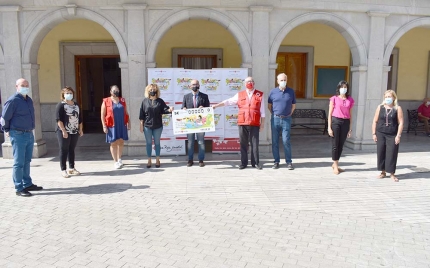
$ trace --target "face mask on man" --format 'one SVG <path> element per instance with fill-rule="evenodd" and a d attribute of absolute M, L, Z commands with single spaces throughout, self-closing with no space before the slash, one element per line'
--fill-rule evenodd
<path fill-rule="evenodd" d="M 199 86 L 192 86 L 191 88 L 193 92 L 197 92 L 198 89 L 199 91 Z"/>
<path fill-rule="evenodd" d="M 26 96 L 29 92 L 29 88 L 27 87 L 22 87 L 18 90 L 20 91 L 18 92 L 24 96 Z"/>
<path fill-rule="evenodd" d="M 286 81 L 281 81 L 279 84 L 279 85 L 281 88 L 285 88 L 287 83 Z"/>
<path fill-rule="evenodd" d="M 112 93 L 115 97 L 119 97 L 119 91 L 113 91 Z"/>
<path fill-rule="evenodd" d="M 385 102 L 387 105 L 391 105 L 393 103 L 393 99 L 391 97 L 387 97 L 386 99 L 385 97 Z"/>
<path fill-rule="evenodd" d="M 247 82 L 246 84 L 246 88 L 249 89 L 253 89 L 254 85 L 253 82 Z"/>
<path fill-rule="evenodd" d="M 149 94 L 151 96 L 155 96 L 156 94 L 156 92 L 154 91 L 150 91 Z"/>
<path fill-rule="evenodd" d="M 345 93 L 346 95 L 347 89 L 348 88 L 343 88 L 343 87 L 339 89 L 340 94 L 344 95 Z"/>
<path fill-rule="evenodd" d="M 64 94 L 64 98 L 67 100 L 69 100 L 69 101 L 73 99 L 73 94 Z"/>

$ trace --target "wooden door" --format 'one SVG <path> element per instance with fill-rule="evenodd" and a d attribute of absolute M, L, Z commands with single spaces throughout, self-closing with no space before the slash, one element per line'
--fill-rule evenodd
<path fill-rule="evenodd" d="M 279 52 L 277 55 L 277 62 L 278 66 L 276 71 L 275 82 L 277 86 L 277 80 L 276 76 L 281 73 L 285 73 L 288 78 L 287 85 L 295 90 L 296 98 L 305 98 L 306 96 L 305 87 L 306 89 L 306 53 L 293 53 Z"/>

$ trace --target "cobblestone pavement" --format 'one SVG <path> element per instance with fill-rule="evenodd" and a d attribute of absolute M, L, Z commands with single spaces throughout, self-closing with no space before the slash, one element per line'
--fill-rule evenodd
<path fill-rule="evenodd" d="M 56 148 L 50 147 L 48 157 L 32 160 L 32 175 L 34 182 L 46 188 L 29 198 L 15 196 L 11 175 L 12 160 L 0 159 L 0 267 L 260 267 L 430 267 L 430 138 L 405 135 L 400 151 L 397 172 L 400 182 L 396 183 L 389 178 L 376 179 L 376 153 L 345 150 L 341 163 L 346 172 L 334 176 L 331 169 L 330 148 L 327 138 L 314 138 L 300 144 L 297 137 L 293 138 L 293 151 L 295 170 L 287 170 L 284 163 L 278 170 L 273 170 L 271 154 L 261 154 L 264 170 L 250 168 L 238 170 L 239 156 L 207 154 L 206 167 L 186 167 L 186 156 L 162 157 L 162 168 L 146 168 L 145 157 L 124 157 L 124 169 L 114 171 L 107 147 L 97 149 L 85 147 L 78 148 L 76 168 L 83 174 L 66 179 L 61 177 Z"/>

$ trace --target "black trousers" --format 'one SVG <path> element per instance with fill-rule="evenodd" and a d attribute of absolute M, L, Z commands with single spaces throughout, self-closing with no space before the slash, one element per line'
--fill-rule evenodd
<path fill-rule="evenodd" d="M 254 165 L 259 164 L 259 135 L 260 127 L 258 126 L 239 126 L 240 151 L 241 153 L 241 165 L 246 166 L 248 165 L 248 144 L 250 141 L 251 151 L 251 165 Z"/>
<path fill-rule="evenodd" d="M 378 132 L 376 132 L 377 140 L 377 169 L 380 171 L 385 171 L 388 173 L 395 173 L 396 169 L 397 160 L 399 147 L 399 144 L 395 145 L 395 139 L 396 135 L 390 135 Z"/>
<path fill-rule="evenodd" d="M 346 139 L 349 131 L 350 124 L 350 120 L 348 119 L 336 118 L 338 117 L 332 117 L 332 121 L 331 128 L 333 132 L 332 143 L 332 160 L 337 162 L 340 158 L 343 148 Z"/>
<path fill-rule="evenodd" d="M 69 161 L 69 169 L 74 169 L 75 163 L 75 148 L 77 144 L 79 138 L 79 134 L 68 134 L 68 138 L 63 138 L 62 132 L 58 130 L 56 132 L 60 150 L 59 156 L 60 158 L 60 166 L 62 171 L 66 170 L 66 164 L 67 158 Z"/>

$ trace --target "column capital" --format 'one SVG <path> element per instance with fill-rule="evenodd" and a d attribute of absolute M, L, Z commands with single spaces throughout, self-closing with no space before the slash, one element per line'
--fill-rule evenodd
<path fill-rule="evenodd" d="M 364 65 L 359 65 L 357 66 L 351 66 L 350 70 L 352 71 L 350 72 L 366 72 L 368 69 L 368 67 Z"/>
<path fill-rule="evenodd" d="M 38 70 L 40 69 L 40 65 L 39 64 L 25 63 L 27 64 L 22 64 L 23 71 L 24 70 Z"/>
<path fill-rule="evenodd" d="M 273 6 L 268 6 L 260 5 L 262 6 L 256 5 L 254 6 L 250 6 L 249 9 L 253 12 L 269 12 L 273 10 Z"/>
<path fill-rule="evenodd" d="M 77 6 L 76 4 L 69 4 L 67 5 L 64 6 L 68 9 L 67 10 L 68 14 L 74 16 L 76 16 L 76 12 Z"/>
<path fill-rule="evenodd" d="M 383 71 L 385 72 L 389 72 L 390 71 L 392 67 L 390 66 L 383 66 Z"/>
<path fill-rule="evenodd" d="M 367 13 L 369 17 L 382 17 L 384 18 L 389 16 L 391 14 L 389 13 L 388 13 L 380 11 L 368 11 Z"/>
<path fill-rule="evenodd" d="M 248 63 L 250 62 L 246 63 L 242 63 L 241 65 L 241 68 L 245 68 L 252 69 L 252 63 Z"/>
<path fill-rule="evenodd" d="M 146 67 L 149 68 L 156 68 L 156 62 L 148 62 L 147 64 L 146 62 Z"/>
<path fill-rule="evenodd" d="M 278 64 L 276 63 L 269 63 L 269 70 L 276 70 L 278 66 Z"/>
<path fill-rule="evenodd" d="M 128 66 L 128 62 L 119 62 L 118 64 L 120 69 L 128 69 L 129 65 Z"/>
<path fill-rule="evenodd" d="M 126 10 L 143 10 L 147 9 L 147 4 L 124 4 L 123 7 Z"/>
<path fill-rule="evenodd" d="M 0 12 L 18 12 L 22 10 L 22 7 L 18 5 L 13 6 L 13 5 L 8 6 L 4 5 L 6 6 L 0 6 Z"/>

